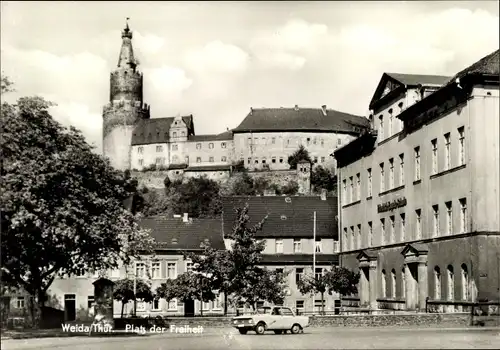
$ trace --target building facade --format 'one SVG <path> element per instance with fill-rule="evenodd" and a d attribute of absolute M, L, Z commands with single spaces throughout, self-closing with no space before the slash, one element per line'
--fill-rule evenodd
<path fill-rule="evenodd" d="M 338 265 L 338 256 L 339 248 L 336 226 L 336 221 L 332 214 L 337 210 L 337 201 L 335 197 L 303 196 L 299 197 L 273 196 L 259 196 L 253 197 L 241 196 L 223 197 L 223 226 L 226 249 L 231 249 L 232 241 L 227 238 L 227 233 L 231 231 L 236 217 L 236 209 L 248 205 L 249 226 L 256 224 L 267 216 L 261 231 L 256 232 L 256 237 L 266 242 L 263 254 L 262 266 L 272 270 L 279 270 L 287 273 L 287 296 L 283 304 L 301 313 L 311 313 L 321 311 L 321 295 L 302 295 L 297 287 L 298 280 L 305 275 L 321 274 L 334 265 Z M 332 313 L 339 302 L 338 295 L 324 295 L 325 311 Z M 313 218 L 316 212 L 316 220 Z"/>
<path fill-rule="evenodd" d="M 346 299 L 346 303 L 363 307 L 417 310 L 451 311 L 464 310 L 474 301 L 500 301 L 500 199 L 499 90 L 499 51 L 495 51 L 451 78 L 440 77 L 384 74 L 370 106 L 373 129 L 334 153 L 338 163 L 339 177 L 341 244 L 341 265 L 362 272 L 358 296 Z"/>

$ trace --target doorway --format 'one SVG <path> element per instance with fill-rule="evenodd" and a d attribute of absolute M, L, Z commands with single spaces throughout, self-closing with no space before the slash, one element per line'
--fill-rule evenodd
<path fill-rule="evenodd" d="M 195 313 L 194 300 L 190 299 L 191 300 L 185 300 L 184 303 L 184 316 L 187 317 L 194 317 Z"/>
<path fill-rule="evenodd" d="M 419 282 L 418 267 L 418 263 L 408 263 L 406 268 L 408 269 L 406 284 L 406 309 L 411 310 L 416 310 L 419 305 Z"/>
<path fill-rule="evenodd" d="M 68 321 L 75 321 L 76 319 L 76 295 L 72 294 L 65 294 L 64 299 L 64 304 L 65 320 Z"/>

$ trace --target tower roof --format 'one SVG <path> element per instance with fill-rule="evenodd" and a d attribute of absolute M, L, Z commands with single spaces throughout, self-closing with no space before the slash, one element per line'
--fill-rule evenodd
<path fill-rule="evenodd" d="M 137 63 L 134 57 L 133 49 L 132 44 L 132 32 L 129 27 L 128 22 L 128 17 L 127 19 L 126 26 L 122 32 L 122 44 L 119 57 L 118 66 L 120 68 L 130 68 L 135 69 Z"/>

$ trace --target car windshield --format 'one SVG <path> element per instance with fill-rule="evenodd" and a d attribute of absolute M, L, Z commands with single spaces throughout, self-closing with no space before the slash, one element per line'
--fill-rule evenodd
<path fill-rule="evenodd" d="M 260 314 L 270 314 L 271 312 L 271 308 L 267 307 L 260 307 L 262 308 L 257 308 L 257 313 Z"/>

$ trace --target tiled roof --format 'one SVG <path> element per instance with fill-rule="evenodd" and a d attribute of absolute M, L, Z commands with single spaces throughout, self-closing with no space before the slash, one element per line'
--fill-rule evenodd
<path fill-rule="evenodd" d="M 207 240 L 213 248 L 220 249 L 225 249 L 222 233 L 222 224 L 220 219 L 198 219 L 194 218 L 190 223 L 184 223 L 182 218 L 169 218 L 162 216 L 146 217 L 140 221 L 141 228 L 151 229 L 151 234 L 162 249 L 189 250 L 201 249 L 199 245 Z"/>
<path fill-rule="evenodd" d="M 215 141 L 232 140 L 233 136 L 232 131 L 227 131 L 219 134 L 195 135 L 190 135 L 188 138 L 189 141 L 201 141 L 199 142 L 206 141 Z"/>
<path fill-rule="evenodd" d="M 313 261 L 313 254 L 263 254 L 261 262 L 263 264 L 277 264 L 284 263 L 303 264 L 312 265 Z M 316 256 L 316 263 L 331 264 L 338 265 L 339 260 L 339 256 L 336 254 L 322 254 L 318 253 Z"/>
<path fill-rule="evenodd" d="M 436 85 L 440 86 L 446 83 L 451 78 L 448 76 L 428 75 L 412 74 L 390 73 L 385 73 L 389 76 L 405 85 L 409 86 L 428 85 Z"/>
<path fill-rule="evenodd" d="M 474 74 L 496 75 L 500 75 L 500 60 L 499 58 L 500 54 L 500 50 L 497 50 L 484 57 L 470 66 L 461 71 L 454 76 L 449 82 L 455 82 L 455 79 L 464 77 L 465 75 Z"/>
<path fill-rule="evenodd" d="M 163 143 L 168 142 L 169 138 L 169 133 L 170 127 L 174 120 L 174 117 L 169 117 L 165 118 L 159 118 L 143 119 L 139 120 L 133 132 L 132 139 L 132 145 L 148 144 L 155 143 Z M 193 119 L 192 115 L 188 116 L 181 117 L 188 127 L 188 129 L 192 129 L 192 125 Z"/>
<path fill-rule="evenodd" d="M 229 165 L 207 165 L 205 166 L 191 166 L 186 169 L 185 172 L 196 171 L 226 171 L 230 170 L 231 166 Z"/>
<path fill-rule="evenodd" d="M 236 212 L 236 208 L 242 208 L 248 203 L 248 213 L 250 217 L 250 225 L 257 223 L 267 215 L 269 215 L 263 226 L 262 231 L 257 231 L 256 236 L 261 237 L 313 237 L 313 214 L 316 210 L 316 236 L 319 238 L 333 238 L 338 236 L 336 216 L 337 214 L 337 197 L 329 197 L 325 200 L 321 200 L 320 196 L 293 196 L 289 197 L 281 196 L 234 196 L 234 197 L 222 197 L 223 209 L 223 224 L 224 232 L 231 232 L 233 226 L 237 217 Z"/>
<path fill-rule="evenodd" d="M 369 121 L 363 117 L 337 111 L 327 108 L 325 116 L 321 108 L 298 108 L 271 108 L 253 109 L 234 131 L 236 132 L 281 131 L 323 131 L 352 133 L 357 134 L 360 130 L 356 131 L 357 128 L 369 127 Z"/>

